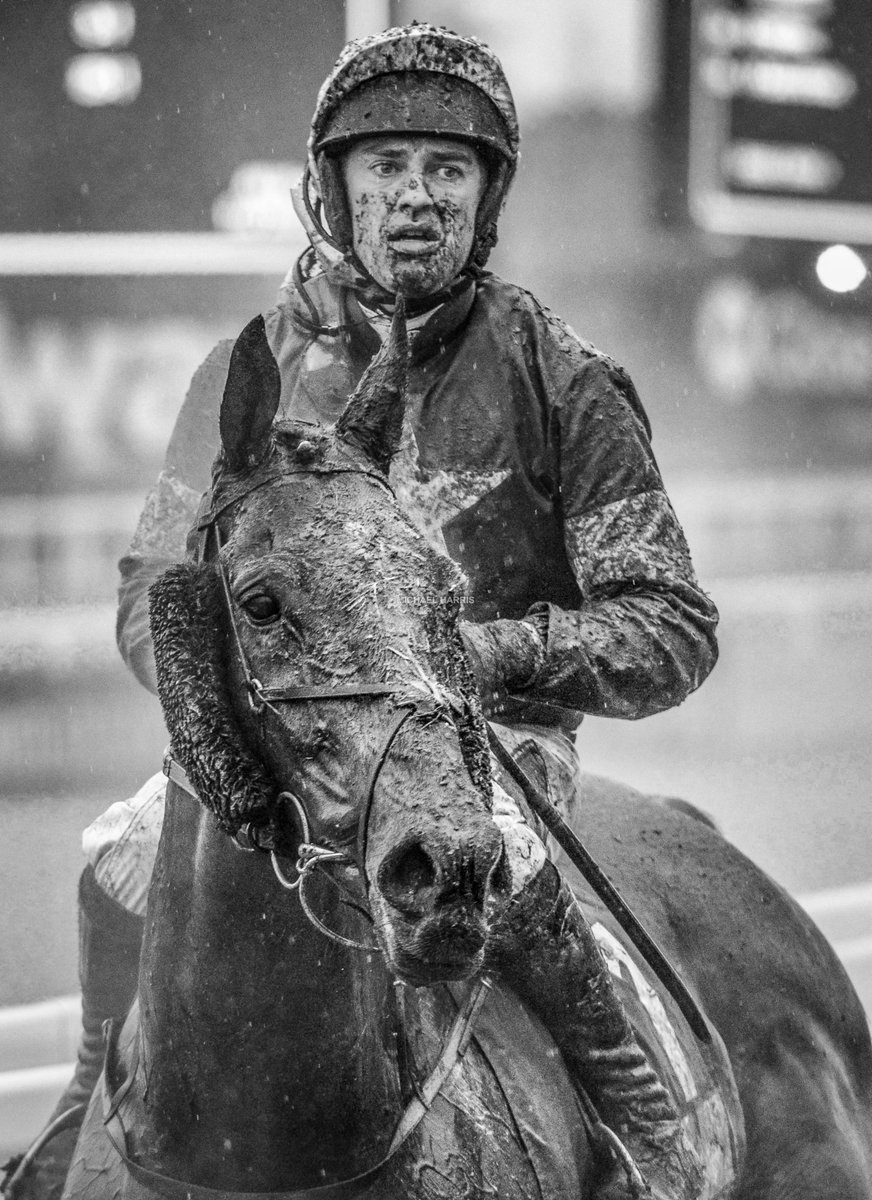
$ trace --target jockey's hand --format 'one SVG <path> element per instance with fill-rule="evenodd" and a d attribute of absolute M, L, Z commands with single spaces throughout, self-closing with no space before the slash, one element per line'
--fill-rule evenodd
<path fill-rule="evenodd" d="M 545 656 L 545 643 L 534 620 L 500 620 L 482 623 L 460 622 L 460 631 L 484 711 L 488 715 L 495 715 L 499 712 L 501 699 L 511 693 L 522 691 L 531 685 L 543 664 Z"/>

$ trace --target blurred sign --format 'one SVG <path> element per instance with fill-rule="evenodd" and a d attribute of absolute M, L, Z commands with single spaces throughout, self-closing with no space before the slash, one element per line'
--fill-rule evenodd
<path fill-rule="evenodd" d="M 867 313 L 851 306 L 847 311 L 833 311 L 816 304 L 795 285 L 768 291 L 744 275 L 732 274 L 713 279 L 701 290 L 695 316 L 694 344 L 697 364 L 707 385 L 720 400 L 732 403 L 758 402 L 763 394 L 796 401 L 809 397 L 862 402 L 864 414 L 872 386 L 872 334 Z"/>
<path fill-rule="evenodd" d="M 872 163 L 868 151 L 868 115 L 872 99 L 872 25 L 866 0 L 695 0 L 691 89 L 689 203 L 694 219 L 703 227 L 717 233 L 872 244 Z"/>
<path fill-rule="evenodd" d="M 306 242 L 293 219 L 287 188 L 304 161 L 307 132 L 318 89 L 344 41 L 346 14 L 342 0 L 323 0 L 317 5 L 278 0 L 251 0 L 242 6 L 229 0 L 77 0 L 41 5 L 29 0 L 4 0 L 0 61 L 0 101 L 4 115 L 0 136 L 0 274 L 282 272 Z"/>
<path fill-rule="evenodd" d="M 179 407 L 194 372 L 223 331 L 207 320 L 160 317 L 127 322 L 106 318 L 80 320 L 74 324 L 49 319 L 20 326 L 10 320 L 0 305 L 0 493 L 139 487 L 145 490 L 157 474 Z"/>

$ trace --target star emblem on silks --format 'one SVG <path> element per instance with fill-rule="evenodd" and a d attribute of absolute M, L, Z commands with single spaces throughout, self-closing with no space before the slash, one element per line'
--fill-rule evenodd
<path fill-rule="evenodd" d="M 402 509 L 423 533 L 432 547 L 441 553 L 447 553 L 442 528 L 457 515 L 471 507 L 506 480 L 511 472 L 507 469 L 487 472 L 459 469 L 429 471 L 419 465 L 417 446 L 411 431 L 407 429 L 400 450 L 391 466 L 390 481 Z"/>

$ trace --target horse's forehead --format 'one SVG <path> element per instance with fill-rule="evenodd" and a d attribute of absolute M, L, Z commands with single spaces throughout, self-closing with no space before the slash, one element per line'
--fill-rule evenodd
<path fill-rule="evenodd" d="M 279 485 L 251 491 L 239 511 L 230 539 L 235 555 L 262 552 L 264 548 L 302 553 L 313 565 L 322 560 L 338 569 L 373 566 L 389 570 L 391 563 L 399 569 L 412 567 L 424 578 L 433 578 L 441 589 L 462 583 L 460 572 L 451 561 L 433 551 L 423 533 L 403 514 L 388 491 L 367 475 L 352 471 L 303 473 L 283 477 Z"/>
<path fill-rule="evenodd" d="M 415 533 L 404 519 L 388 491 L 361 471 L 305 472 L 284 476 L 276 486 L 258 489 L 250 494 L 238 516 L 236 532 L 248 535 L 260 528 L 269 528 L 272 538 L 284 538 L 290 541 L 311 529 L 333 538 L 352 535 L 363 529 L 370 529 L 375 537 L 390 535 L 402 542 L 415 540 Z"/>

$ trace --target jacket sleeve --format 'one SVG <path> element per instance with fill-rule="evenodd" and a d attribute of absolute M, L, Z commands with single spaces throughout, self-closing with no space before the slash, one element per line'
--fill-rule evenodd
<path fill-rule="evenodd" d="M 211 466 L 219 446 L 218 419 L 232 343 L 227 340 L 216 347 L 195 374 L 173 430 L 162 471 L 147 498 L 128 552 L 119 562 L 120 577 L 116 629 L 117 643 L 123 659 L 144 687 L 156 694 L 156 676 L 148 613 L 148 588 L 168 567 L 185 559 L 187 535 L 195 520 L 201 495 L 209 487 Z"/>
<path fill-rule="evenodd" d="M 568 611 L 553 604 L 535 605 L 531 614 L 545 634 L 545 660 L 524 693 L 528 698 L 601 716 L 640 718 L 677 705 L 705 679 L 717 660 L 717 611 L 697 582 L 684 535 L 665 492 L 650 444 L 650 428 L 631 381 L 622 368 L 598 354 L 580 366 L 553 410 L 552 446 L 556 457 L 566 552 L 583 599 L 577 611 Z"/>

